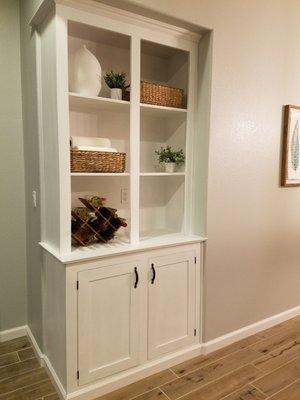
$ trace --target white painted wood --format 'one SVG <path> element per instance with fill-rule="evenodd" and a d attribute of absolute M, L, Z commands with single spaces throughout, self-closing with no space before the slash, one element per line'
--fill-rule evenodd
<path fill-rule="evenodd" d="M 0 343 L 7 341 L 27 335 L 26 334 L 26 326 L 19 326 L 21 327 L 16 327 L 11 329 L 0 331 Z"/>
<path fill-rule="evenodd" d="M 196 189 L 195 180 L 196 182 L 194 158 L 197 158 L 199 153 L 195 151 L 194 145 L 195 141 L 194 137 L 195 135 L 195 113 L 197 101 L 198 101 L 196 87 L 197 89 L 197 54 L 197 46 L 194 44 L 194 49 L 190 52 L 190 56 L 188 72 L 187 109 L 188 109 L 187 115 L 186 128 L 187 135 L 186 136 L 186 154 L 188 155 L 186 158 L 186 172 L 188 179 L 186 180 L 185 191 L 185 218 L 184 216 L 185 221 L 184 232 L 187 234 L 192 233 L 194 208 L 197 207 L 194 203 L 194 193 Z"/>
<path fill-rule="evenodd" d="M 172 173 L 160 172 L 143 172 L 139 174 L 141 175 L 139 176 L 152 176 L 156 177 L 165 176 L 185 176 L 185 172 L 176 172 Z"/>
<path fill-rule="evenodd" d="M 88 0 L 82 0 L 79 2 L 76 0 L 55 0 L 56 6 L 60 11 L 61 14 L 64 13 L 69 16 L 72 21 L 76 21 L 99 27 L 113 31 L 126 34 L 129 27 L 130 33 L 137 32 L 142 32 L 144 39 L 153 42 L 163 43 L 164 45 L 189 51 L 193 42 L 198 42 L 201 37 L 199 33 L 193 32 L 189 30 L 180 28 L 174 25 L 167 24 L 156 20 L 143 17 L 139 15 L 101 4 Z"/>
<path fill-rule="evenodd" d="M 70 108 L 73 110 L 81 110 L 94 111 L 96 112 L 100 110 L 104 111 L 123 112 L 129 112 L 130 103 L 126 101 L 122 100 L 117 100 L 108 98 L 100 97 L 96 97 L 86 96 L 75 93 L 70 93 L 69 98 Z"/>
<path fill-rule="evenodd" d="M 66 365 L 67 361 L 66 344 L 66 309 L 65 305 L 66 293 L 66 281 L 65 266 L 54 257 L 47 252 L 43 252 L 42 282 L 43 292 L 43 329 L 44 333 L 43 338 L 43 350 L 50 362 L 63 386 L 66 387 Z"/>
<path fill-rule="evenodd" d="M 60 211 L 59 188 L 59 169 L 58 128 L 58 121 L 56 83 L 56 23 L 55 16 L 51 13 L 40 27 L 40 59 L 41 63 L 39 67 L 40 75 L 40 81 L 42 85 L 41 111 L 43 120 L 41 130 L 42 128 L 43 159 L 43 165 L 42 165 L 44 181 L 48 183 L 44 187 L 44 209 L 48 211 L 45 213 L 43 223 L 43 237 L 48 243 L 60 252 Z M 36 49 L 39 51 L 39 44 Z"/>
<path fill-rule="evenodd" d="M 143 241 L 149 237 L 153 237 L 155 234 L 159 237 L 168 234 L 180 233 L 183 234 L 184 222 L 184 198 L 185 176 L 178 175 L 161 177 L 156 175 L 152 176 L 141 176 L 140 201 L 140 240 Z"/>
<path fill-rule="evenodd" d="M 197 46 L 200 36 L 186 30 L 144 18 L 87 0 L 52 0 L 54 7 L 45 20 L 45 9 L 50 10 L 51 2 L 40 8 L 32 23 L 44 22 L 38 28 L 40 43 L 40 59 L 41 132 L 44 190 L 43 247 L 45 256 L 43 268 L 45 364 L 57 383 L 61 394 L 67 398 L 87 399 L 142 378 L 187 358 L 201 353 L 203 267 L 201 261 L 200 245 L 206 238 L 193 235 L 191 220 L 194 213 L 194 187 L 197 180 L 193 167 L 195 126 L 194 122 L 197 99 Z M 79 205 L 78 198 L 88 194 L 96 194 L 109 198 L 108 204 L 118 209 L 119 215 L 128 219 L 128 229 L 120 230 L 115 240 L 104 245 L 96 244 L 87 248 L 71 248 L 70 208 Z M 84 43 L 99 59 L 104 74 L 109 69 L 126 72 L 131 85 L 131 102 L 109 100 L 109 90 L 103 82 L 99 97 L 82 96 L 68 92 L 68 62 L 73 51 Z M 71 135 L 109 137 L 113 147 L 127 154 L 126 170 L 124 174 L 92 174 L 70 173 L 69 139 Z M 184 89 L 187 109 L 180 109 L 140 104 L 140 80 L 145 78 Z M 187 163 L 173 174 L 168 174 L 157 165 L 156 148 L 168 145 L 186 150 Z M 149 284 L 149 267 L 152 259 L 157 265 L 157 279 L 154 285 Z M 129 204 L 121 203 L 121 189 L 130 189 Z M 137 288 L 133 288 L 134 267 L 138 267 L 140 282 Z M 81 375 L 77 381 L 77 369 Z"/>
<path fill-rule="evenodd" d="M 141 103 L 141 113 L 145 115 L 149 115 L 157 117 L 172 117 L 176 115 L 183 115 L 187 113 L 187 110 L 182 108 L 176 108 L 161 106 L 146 104 Z"/>
<path fill-rule="evenodd" d="M 149 259 L 149 276 L 148 333 L 148 358 L 152 359 L 188 346 L 195 342 L 196 316 L 196 286 L 195 279 L 196 265 L 195 263 L 196 251 L 188 252 Z"/>
<path fill-rule="evenodd" d="M 136 35 L 132 37 L 131 44 L 131 76 L 137 78 L 132 80 L 131 87 L 130 128 L 130 196 L 131 218 L 131 236 L 130 234 L 131 243 L 135 244 L 139 242 L 139 211 L 138 213 L 140 199 L 139 194 L 139 189 L 140 185 L 139 178 L 140 167 L 139 163 L 140 157 L 140 148 L 139 144 L 140 130 L 140 105 L 139 107 L 140 99 L 140 37 Z"/>
<path fill-rule="evenodd" d="M 59 163 L 59 174 L 60 216 L 60 246 L 61 252 L 69 252 L 71 248 L 70 236 L 71 238 L 71 226 L 70 222 L 71 206 L 70 158 L 69 143 L 69 121 L 68 114 L 69 108 L 68 85 L 68 22 L 68 20 L 58 14 L 56 16 L 56 64 L 57 74 L 56 79 L 57 91 L 58 135 Z"/>
<path fill-rule="evenodd" d="M 74 249 L 72 252 L 66 254 L 62 254 L 58 252 L 46 242 L 39 242 L 40 246 L 55 257 L 57 259 L 66 265 L 78 262 L 105 258 L 117 255 L 123 255 L 142 251 L 165 248 L 175 248 L 182 245 L 205 242 L 208 238 L 194 235 L 184 235 L 177 233 L 164 232 L 164 235 L 159 236 L 158 234 L 151 235 L 150 231 L 147 236 L 141 238 L 142 240 L 137 244 L 131 244 L 121 241 L 108 243 L 104 245 L 96 244 L 91 247 L 82 247 Z"/>
<path fill-rule="evenodd" d="M 140 281 L 136 284 L 140 266 L 135 262 L 126 264 L 112 265 L 94 270 L 79 272 L 78 277 L 79 284 L 78 299 L 78 361 L 80 377 L 79 381 L 81 385 L 113 374 L 137 365 L 139 361 L 139 332 L 140 328 L 139 307 L 141 296 L 145 287 Z"/>
<path fill-rule="evenodd" d="M 71 173 L 71 176 L 74 177 L 111 177 L 109 178 L 118 177 L 128 177 L 131 175 L 128 173 Z"/>

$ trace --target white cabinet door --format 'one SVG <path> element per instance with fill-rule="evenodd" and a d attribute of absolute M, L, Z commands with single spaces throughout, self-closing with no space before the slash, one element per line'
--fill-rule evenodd
<path fill-rule="evenodd" d="M 196 307 L 196 299 L 195 292 L 196 284 L 195 279 L 196 263 L 196 252 L 192 251 L 188 251 L 183 253 L 171 254 L 166 256 L 154 258 L 150 260 L 149 271 L 149 288 L 148 340 L 148 358 L 151 359 L 158 357 L 166 353 L 172 352 L 190 345 L 195 341 Z"/>
<path fill-rule="evenodd" d="M 139 344 L 140 312 L 139 308 L 141 295 L 145 295 L 146 285 L 142 288 L 139 276 L 139 266 L 135 262 L 128 264 L 120 264 L 84 271 L 78 273 L 79 288 L 78 293 L 78 350 L 79 384 L 85 384 L 94 380 L 111 375 L 137 365 L 139 361 Z"/>

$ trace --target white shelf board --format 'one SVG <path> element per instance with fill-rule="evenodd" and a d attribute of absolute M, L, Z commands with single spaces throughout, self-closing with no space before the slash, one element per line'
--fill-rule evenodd
<path fill-rule="evenodd" d="M 187 113 L 187 109 L 162 106 L 148 104 L 140 103 L 141 114 L 159 117 L 171 117 L 176 115 L 185 116 Z"/>
<path fill-rule="evenodd" d="M 97 244 L 90 246 L 77 248 L 70 253 L 60 254 L 47 243 L 40 241 L 40 245 L 47 251 L 64 264 L 70 264 L 85 260 L 89 260 L 103 258 L 115 255 L 125 254 L 137 252 L 145 250 L 175 246 L 182 244 L 188 244 L 204 242 L 207 238 L 195 235 L 185 235 L 180 233 L 166 234 L 159 236 L 154 236 L 150 232 L 147 237 L 143 237 L 139 243 L 133 244 L 120 240 L 115 240 L 106 244 Z"/>
<path fill-rule="evenodd" d="M 70 109 L 81 110 L 81 111 L 85 109 L 95 111 L 101 111 L 124 112 L 129 112 L 130 106 L 130 102 L 122 100 L 117 100 L 108 98 L 100 97 L 95 97 L 82 95 L 75 93 L 69 92 L 69 103 Z"/>
<path fill-rule="evenodd" d="M 146 176 L 144 177 L 150 176 L 148 177 L 163 176 L 185 176 L 185 172 L 176 172 L 172 173 L 162 172 L 143 172 L 139 174 L 141 175 L 139 176 Z"/>
<path fill-rule="evenodd" d="M 75 177 L 126 177 L 130 176 L 130 174 L 125 172 L 126 173 L 74 173 L 74 172 L 70 174 L 72 175 L 70 176 Z"/>

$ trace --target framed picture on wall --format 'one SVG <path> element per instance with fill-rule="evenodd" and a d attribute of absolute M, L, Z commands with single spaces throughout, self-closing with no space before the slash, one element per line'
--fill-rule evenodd
<path fill-rule="evenodd" d="M 282 160 L 282 186 L 288 187 L 295 186 L 300 186 L 300 107 L 289 105 L 285 106 L 283 141 Z"/>

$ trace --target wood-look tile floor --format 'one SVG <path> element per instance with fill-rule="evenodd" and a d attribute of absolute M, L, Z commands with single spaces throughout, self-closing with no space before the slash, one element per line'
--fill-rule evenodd
<path fill-rule="evenodd" d="M 13 340 L 0 343 L 0 400 L 60 400 L 45 370 L 40 364 L 35 355 L 29 341 L 26 337 L 22 337 Z"/>
<path fill-rule="evenodd" d="M 199 356 L 111 393 L 96 399 L 99 400 L 215 400 L 300 400 L 300 316 L 252 336 L 205 356 Z M 8 342 L 0 343 L 0 400 L 58 400 L 59 398 L 44 369 L 39 364 L 27 338 L 20 338 Z"/>

